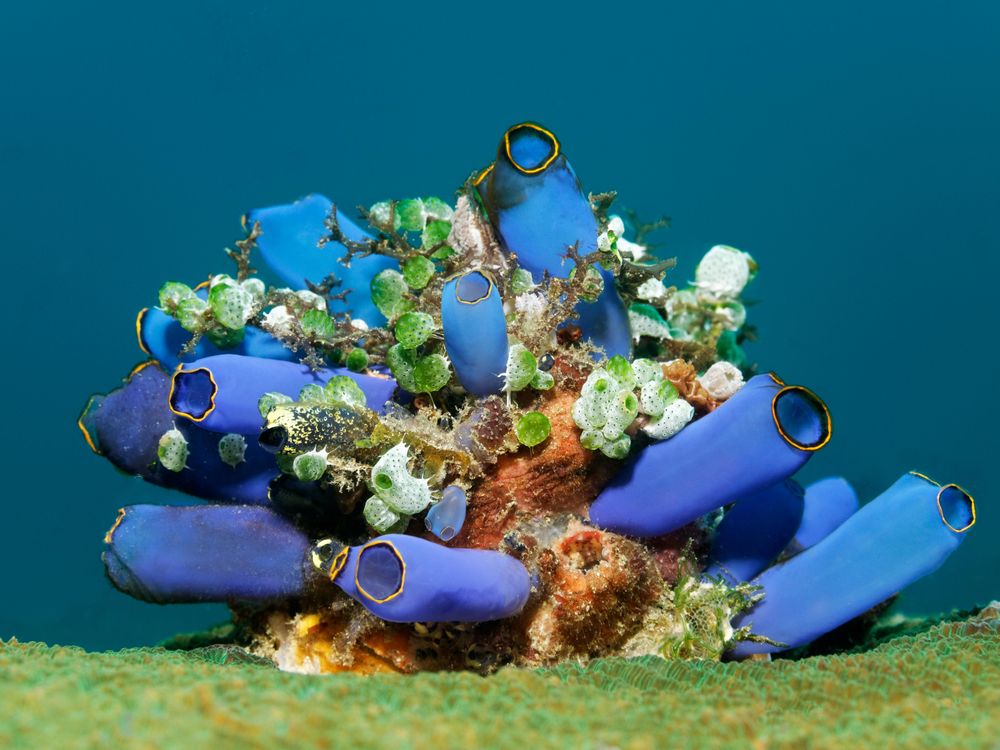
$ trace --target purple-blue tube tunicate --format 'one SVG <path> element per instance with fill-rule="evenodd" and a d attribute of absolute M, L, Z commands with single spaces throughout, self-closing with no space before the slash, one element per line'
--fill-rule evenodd
<path fill-rule="evenodd" d="M 910 584 L 936 570 L 958 546 L 975 522 L 975 505 L 972 497 L 957 485 L 941 485 L 915 473 L 906 474 L 813 547 L 768 570 L 752 582 L 763 587 L 764 599 L 733 624 L 738 627 L 749 625 L 753 632 L 785 645 L 779 646 L 748 642 L 739 643 L 733 653 L 738 656 L 779 651 L 804 645 L 877 605 Z"/>
<path fill-rule="evenodd" d="M 445 346 L 462 386 L 473 395 L 484 396 L 499 392 L 503 387 L 502 375 L 506 369 L 509 350 L 506 323 L 501 296 L 492 279 L 484 272 L 472 271 L 447 282 L 442 293 L 441 312 Z"/>
<path fill-rule="evenodd" d="M 494 166 L 480 176 L 477 187 L 504 248 L 517 256 L 518 264 L 530 272 L 536 282 L 541 282 L 545 273 L 565 279 L 575 265 L 566 258 L 568 248 L 574 245 L 581 256 L 593 253 L 598 247 L 598 224 L 588 199 L 555 134 L 537 124 L 526 122 L 508 128 L 499 146 Z M 580 316 L 577 322 L 586 338 L 604 349 L 608 357 L 619 355 L 629 358 L 631 353 L 631 336 L 626 309 L 615 287 L 613 273 L 602 271 L 605 287 L 599 299 L 592 303 L 580 302 L 576 309 Z"/>
<path fill-rule="evenodd" d="M 348 557 L 333 580 L 345 592 L 381 619 L 394 622 L 477 622 L 501 619 L 519 613 L 524 606 L 530 593 L 529 576 L 524 566 L 513 557 L 492 550 L 449 548 L 417 537 L 392 534 L 375 538 L 363 546 L 351 548 Z"/>
<path fill-rule="evenodd" d="M 121 509 L 117 520 L 105 537 L 104 561 L 108 577 L 118 589 L 134 597 L 154 603 L 263 601 L 280 600 L 300 595 L 306 586 L 309 539 L 288 521 L 267 509 L 256 506 L 173 506 L 135 505 Z"/>
<path fill-rule="evenodd" d="M 819 542 L 856 512 L 859 504 L 857 494 L 849 482 L 841 477 L 828 477 L 809 485 L 805 491 L 804 508 L 801 523 L 792 540 L 793 550 L 799 550 L 809 548 Z"/>
<path fill-rule="evenodd" d="M 447 542 L 454 538 L 461 530 L 465 522 L 467 506 L 467 499 L 465 491 L 456 485 L 450 485 L 443 490 L 441 499 L 428 510 L 425 517 L 425 527 L 439 538 Z"/>
<path fill-rule="evenodd" d="M 333 205 L 324 195 L 312 194 L 293 203 L 252 210 L 245 217 L 245 224 L 260 223 L 261 233 L 256 242 L 267 265 L 286 283 L 296 289 L 307 288 L 306 280 L 318 285 L 331 272 L 341 281 L 339 290 L 351 290 L 346 300 L 330 300 L 329 312 L 350 312 L 353 318 L 364 320 L 370 327 L 385 326 L 386 320 L 371 300 L 369 289 L 372 278 L 386 268 L 399 268 L 396 260 L 376 254 L 354 258 L 348 267 L 340 262 L 347 252 L 342 244 L 332 241 L 320 248 L 318 242 L 330 233 L 324 224 Z M 339 227 L 347 239 L 354 242 L 363 242 L 372 238 L 338 209 L 337 218 Z"/>
<path fill-rule="evenodd" d="M 368 407 L 379 413 L 383 413 L 385 403 L 391 399 L 396 386 L 395 380 L 385 375 L 361 375 L 344 368 L 325 368 L 313 370 L 305 364 L 228 354 L 209 357 L 184 365 L 173 374 L 168 405 L 173 413 L 214 431 L 254 434 L 260 430 L 264 421 L 260 414 L 258 403 L 261 396 L 269 392 L 282 393 L 296 399 L 302 389 L 309 384 L 324 385 L 334 376 L 345 375 L 354 380 L 365 394 Z"/>
<path fill-rule="evenodd" d="M 256 434 L 242 436 L 246 447 L 242 461 L 233 466 L 223 461 L 219 451 L 219 443 L 224 434 L 208 431 L 185 420 L 176 420 L 167 405 L 171 377 L 150 362 L 135 369 L 124 385 L 108 394 L 91 398 L 78 423 L 90 447 L 126 473 L 139 476 L 153 484 L 181 491 L 204 499 L 241 504 L 266 504 L 268 500 L 268 484 L 279 472 L 274 457 L 258 445 Z M 188 454 L 185 468 L 180 471 L 170 471 L 159 463 L 157 456 L 158 443 L 162 435 L 176 426 L 187 442 Z"/>
<path fill-rule="evenodd" d="M 231 348 L 222 349 L 203 337 L 189 354 L 181 354 L 181 350 L 193 335 L 185 330 L 175 318 L 156 308 L 145 308 L 139 312 L 136 321 L 136 332 L 139 345 L 141 350 L 161 363 L 170 372 L 183 362 L 191 362 L 205 357 L 228 353 L 272 359 L 293 361 L 299 358 L 298 354 L 285 346 L 271 334 L 254 326 L 246 326 L 243 340 Z"/>
<path fill-rule="evenodd" d="M 756 376 L 719 408 L 694 422 L 670 439 L 650 444 L 626 464 L 592 504 L 589 515 L 593 523 L 608 530 L 640 537 L 658 536 L 678 528 L 737 497 L 746 496 L 789 477 L 829 440 L 832 426 L 828 410 L 819 398 L 801 386 L 785 386 L 772 375 Z"/>
<path fill-rule="evenodd" d="M 714 577 L 720 576 L 731 583 L 747 581 L 762 571 L 785 549 L 798 527 L 803 515 L 803 488 L 792 479 L 786 479 L 740 499 L 728 510 L 716 529 L 705 575 Z"/>

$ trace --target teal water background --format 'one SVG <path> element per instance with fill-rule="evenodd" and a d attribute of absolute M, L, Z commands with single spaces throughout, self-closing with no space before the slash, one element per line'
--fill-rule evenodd
<path fill-rule="evenodd" d="M 115 592 L 102 575 L 101 540 L 121 504 L 182 499 L 121 475 L 86 447 L 74 422 L 89 393 L 111 389 L 139 359 L 132 320 L 167 278 L 194 282 L 230 266 L 221 249 L 240 237 L 240 213 L 319 190 L 345 206 L 430 193 L 447 196 L 471 171 L 489 162 L 505 127 L 527 118 L 554 129 L 588 190 L 618 189 L 622 203 L 651 218 L 667 212 L 675 223 L 662 237 L 680 264 L 669 280 L 681 284 L 710 245 L 726 242 L 753 253 L 762 270 L 748 291 L 761 340 L 749 350 L 758 363 L 821 393 L 835 414 L 835 439 L 801 474 L 807 480 L 842 472 L 870 499 L 908 468 L 966 486 L 978 499 L 980 524 L 941 571 L 909 589 L 902 602 L 909 611 L 927 612 L 1000 598 L 1000 484 L 996 459 L 1000 368 L 996 342 L 1000 187 L 1000 5 L 995 2 L 677 3 L 608 5 L 270 2 L 77 3 L 41 1 L 0 7 L 0 188 L 7 343 L 2 374 L 6 460 L 0 535 L 0 635 L 104 648 L 146 643 L 222 619 L 222 607 L 144 605 Z"/>

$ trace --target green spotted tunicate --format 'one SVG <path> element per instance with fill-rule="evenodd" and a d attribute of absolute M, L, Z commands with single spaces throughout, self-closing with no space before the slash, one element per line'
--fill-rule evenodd
<path fill-rule="evenodd" d="M 246 440 L 243 435 L 235 433 L 229 433 L 220 438 L 218 445 L 218 451 L 220 459 L 228 465 L 234 468 L 245 460 L 245 453 L 247 446 Z"/>
<path fill-rule="evenodd" d="M 437 391 L 446 385 L 450 378 L 450 370 L 447 359 L 439 354 L 430 354 L 419 359 L 413 371 L 413 379 L 416 386 L 417 392 L 430 393 Z"/>
<path fill-rule="evenodd" d="M 520 443 L 528 447 L 536 446 L 548 438 L 551 430 L 551 423 L 547 416 L 538 411 L 532 411 L 521 416 L 515 427 L 515 432 Z"/>
<path fill-rule="evenodd" d="M 601 451 L 610 458 L 617 459 L 623 459 L 627 457 L 631 446 L 631 438 L 627 435 L 622 434 L 613 441 L 606 440 L 601 447 Z"/>
<path fill-rule="evenodd" d="M 370 286 L 371 297 L 374 304 L 385 317 L 391 318 L 407 311 L 412 308 L 413 302 L 408 296 L 408 285 L 402 274 L 394 269 L 384 269 L 372 279 Z"/>
<path fill-rule="evenodd" d="M 429 220 L 423 230 L 421 239 L 422 247 L 428 249 L 441 245 L 447 242 L 451 229 L 451 222 L 443 220 Z"/>
<path fill-rule="evenodd" d="M 240 344 L 245 337 L 246 328 L 232 329 L 221 327 L 215 327 L 205 331 L 206 338 L 214 345 L 222 349 L 231 348 Z"/>
<path fill-rule="evenodd" d="M 368 367 L 369 361 L 369 356 L 365 349 L 358 347 L 354 347 L 346 357 L 345 364 L 350 371 L 357 372 L 362 372 Z"/>
<path fill-rule="evenodd" d="M 338 375 L 331 378 L 324 387 L 324 395 L 329 402 L 345 405 L 354 409 L 366 407 L 366 397 L 363 391 L 353 379 L 344 375 Z"/>
<path fill-rule="evenodd" d="M 428 340 L 435 330 L 434 318 L 425 312 L 407 312 L 400 316 L 394 328 L 396 338 L 402 346 L 408 349 L 415 349 Z"/>
<path fill-rule="evenodd" d="M 509 347 L 505 376 L 505 389 L 509 392 L 519 391 L 528 386 L 531 382 L 537 370 L 538 363 L 536 357 L 523 345 L 518 342 Z"/>
<path fill-rule="evenodd" d="M 210 290 L 208 303 L 211 307 L 213 316 L 217 322 L 226 327 L 232 329 L 242 328 L 253 314 L 254 301 L 252 296 L 240 286 L 226 283 L 218 283 Z"/>
<path fill-rule="evenodd" d="M 386 351 L 386 362 L 400 387 L 412 393 L 419 393 L 414 376 L 414 372 L 417 361 L 417 354 L 415 350 L 406 348 L 401 344 L 395 344 Z"/>
<path fill-rule="evenodd" d="M 548 372 L 537 369 L 530 383 L 531 387 L 537 390 L 548 390 L 554 386 L 554 377 Z"/>
<path fill-rule="evenodd" d="M 413 289 L 419 290 L 425 288 L 436 271 L 434 264 L 429 258 L 418 255 L 407 260 L 402 266 L 402 274 L 408 286 Z M 434 223 L 446 223 L 444 222 L 431 222 Z"/>
<path fill-rule="evenodd" d="M 299 321 L 303 332 L 308 338 L 323 339 L 328 339 L 333 337 L 336 332 L 336 324 L 332 317 L 323 310 L 315 309 L 309 309 L 301 317 Z"/>
<path fill-rule="evenodd" d="M 423 208 L 425 213 L 428 218 L 450 222 L 454 213 L 453 208 L 443 200 L 437 197 L 423 197 L 422 202 Z"/>
<path fill-rule="evenodd" d="M 396 214 L 399 218 L 401 229 L 408 231 L 421 231 L 424 225 L 425 217 L 423 202 L 419 199 L 406 199 L 396 202 Z"/>
<path fill-rule="evenodd" d="M 188 285 L 178 282 L 166 282 L 160 287 L 158 298 L 160 308 L 169 313 L 173 314 L 181 302 L 186 299 L 190 299 L 196 297 L 195 293 Z"/>
<path fill-rule="evenodd" d="M 394 220 L 392 228 L 388 226 L 389 218 L 392 213 L 392 203 L 388 201 L 381 201 L 371 206 L 369 210 L 369 220 L 372 225 L 378 228 L 393 231 L 397 231 L 401 228 L 401 224 L 398 212 L 394 213 Z"/>
<path fill-rule="evenodd" d="M 327 403 L 327 398 L 324 386 L 314 383 L 309 383 L 300 390 L 298 401 L 305 403 Z"/>
<path fill-rule="evenodd" d="M 512 290 L 516 295 L 525 293 L 531 291 L 535 286 L 533 278 L 531 273 L 525 269 L 521 268 L 514 269 L 512 277 Z"/>
<path fill-rule="evenodd" d="M 260 397 L 258 401 L 258 409 L 262 417 L 266 417 L 269 411 L 278 404 L 289 403 L 293 402 L 292 398 L 284 394 L 275 392 L 267 392 Z"/>
<path fill-rule="evenodd" d="M 321 478 L 325 472 L 328 464 L 328 458 L 325 452 L 316 450 L 301 454 L 295 457 L 292 465 L 293 471 L 297 479 L 301 481 L 308 482 L 315 481 Z"/>
<path fill-rule="evenodd" d="M 195 333 L 203 332 L 208 326 L 207 314 L 210 309 L 209 305 L 206 301 L 196 296 L 180 300 L 177 306 L 175 315 L 181 326 L 188 332 Z"/>
<path fill-rule="evenodd" d="M 631 390 L 636 386 L 636 376 L 631 366 L 626 358 L 620 355 L 614 355 L 608 362 L 606 366 L 607 371 L 615 378 L 621 388 Z"/>
<path fill-rule="evenodd" d="M 175 427 L 163 434 L 158 441 L 157 452 L 157 457 L 161 465 L 168 471 L 179 472 L 185 468 L 189 452 L 187 440 L 181 432 Z"/>

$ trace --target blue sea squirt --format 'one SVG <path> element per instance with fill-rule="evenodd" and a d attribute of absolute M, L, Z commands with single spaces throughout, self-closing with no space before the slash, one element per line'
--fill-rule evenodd
<path fill-rule="evenodd" d="M 833 419 L 819 395 L 758 368 L 743 346 L 752 339 L 741 294 L 759 270 L 751 255 L 728 245 L 710 246 L 686 285 L 667 277 L 675 262 L 653 251 L 646 238 L 667 222 L 641 223 L 608 193 L 586 194 L 554 132 L 535 123 L 520 123 L 502 135 L 492 163 L 471 173 L 450 201 L 428 196 L 385 200 L 351 213 L 319 194 L 246 214 L 243 235 L 227 253 L 235 266 L 193 285 L 169 280 L 135 321 L 139 348 L 146 358 L 110 393 L 91 397 L 77 423 L 89 447 L 125 472 L 208 503 L 126 506 L 105 537 L 103 560 L 112 585 L 152 603 L 226 602 L 233 612 L 238 644 L 290 671 L 311 672 L 470 669 L 487 672 L 504 664 L 537 665 L 609 655 L 705 658 L 771 653 L 801 646 L 862 615 L 942 564 L 976 522 L 975 504 L 966 491 L 911 472 L 863 508 L 848 481 L 836 476 L 802 488 L 793 477 L 833 437 Z"/>

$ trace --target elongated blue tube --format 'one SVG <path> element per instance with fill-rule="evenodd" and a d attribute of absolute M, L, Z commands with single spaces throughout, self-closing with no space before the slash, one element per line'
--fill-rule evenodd
<path fill-rule="evenodd" d="M 398 263 L 391 258 L 375 255 L 353 259 L 349 268 L 340 262 L 347 249 L 340 243 L 330 242 L 320 249 L 318 242 L 329 233 L 324 223 L 332 207 L 332 202 L 323 195 L 312 194 L 293 203 L 252 210 L 243 219 L 247 226 L 259 221 L 262 232 L 256 243 L 267 265 L 286 283 L 296 289 L 305 289 L 307 280 L 317 285 L 332 272 L 342 283 L 340 289 L 352 290 L 346 301 L 330 300 L 329 312 L 350 312 L 353 318 L 362 319 L 371 326 L 382 326 L 387 322 L 372 301 L 369 292 L 371 279 L 385 268 L 398 268 Z M 353 222 L 337 208 L 338 225 L 348 240 L 362 242 L 372 237 Z"/>
<path fill-rule="evenodd" d="M 828 477 L 809 485 L 805 491 L 804 508 L 801 522 L 794 536 L 792 543 L 795 550 L 805 549 L 815 545 L 843 523 L 857 511 L 859 504 L 857 494 L 849 482 L 841 477 Z"/>
<path fill-rule="evenodd" d="M 181 327 L 180 323 L 171 316 L 156 308 L 145 308 L 139 312 L 136 321 L 136 332 L 140 350 L 158 361 L 168 370 L 172 370 L 182 363 L 188 363 L 209 356 L 229 353 L 271 359 L 294 361 L 299 358 L 296 352 L 286 347 L 268 332 L 254 326 L 246 326 L 243 340 L 233 347 L 222 349 L 203 337 L 189 354 L 181 354 L 181 349 L 193 336 Z"/>
<path fill-rule="evenodd" d="M 121 509 L 114 525 L 106 535 L 103 559 L 108 577 L 118 589 L 136 598 L 156 603 L 261 601 L 286 599 L 301 594 L 306 586 L 309 539 L 291 523 L 267 509 L 256 506 L 173 506 L 135 505 Z"/>
<path fill-rule="evenodd" d="M 529 573 L 517 559 L 492 550 L 450 548 L 413 536 L 391 534 L 375 538 L 363 546 L 351 548 L 344 561 L 333 570 L 334 582 L 345 592 L 381 619 L 394 622 L 475 622 L 501 619 L 519 613 L 524 606 L 530 593 Z"/>
<path fill-rule="evenodd" d="M 205 358 L 185 365 L 173 374 L 168 402 L 173 413 L 213 431 L 255 434 L 265 423 L 259 412 L 258 402 L 263 393 L 278 392 L 296 399 L 303 387 L 310 384 L 323 385 L 336 375 L 346 375 L 356 382 L 365 394 L 368 407 L 379 413 L 383 413 L 385 403 L 391 399 L 396 386 L 395 380 L 385 375 L 361 375 L 344 368 L 323 368 L 315 371 L 300 363 L 224 354 Z"/>
<path fill-rule="evenodd" d="M 91 448 L 124 472 L 139 476 L 152 484 L 178 490 L 203 499 L 232 503 L 251 504 L 268 504 L 268 483 L 280 473 L 273 456 L 258 445 L 256 433 L 243 436 L 246 447 L 243 461 L 234 466 L 224 462 L 219 452 L 219 442 L 224 435 L 203 429 L 185 420 L 176 420 L 167 405 L 171 377 L 155 366 L 146 364 L 134 371 L 126 384 L 106 395 L 92 397 L 80 418 L 78 425 Z M 185 468 L 178 472 L 165 469 L 156 458 L 159 438 L 175 426 L 187 440 L 189 453 Z"/>
<path fill-rule="evenodd" d="M 828 410 L 821 400 L 802 386 L 785 386 L 772 375 L 760 375 L 751 379 L 740 391 L 713 412 L 692 423 L 671 439 L 650 444 L 622 468 L 591 506 L 589 515 L 594 524 L 609 530 L 640 537 L 660 535 L 676 529 L 735 498 L 759 491 L 790 476 L 830 439 L 832 424 Z"/>
<path fill-rule="evenodd" d="M 556 277 L 567 277 L 574 265 L 565 258 L 568 247 L 576 245 L 581 256 L 597 250 L 598 225 L 588 199 L 574 171 L 563 153 L 558 139 L 548 130 L 534 123 L 522 123 L 509 128 L 501 142 L 494 166 L 480 177 L 478 189 L 504 248 L 517 256 L 518 264 L 532 273 L 536 282 L 541 281 L 545 272 Z M 604 348 L 609 358 L 618 354 L 629 358 L 631 351 L 631 338 L 626 310 L 614 286 L 614 276 L 608 272 L 602 272 L 606 287 L 596 302 L 578 304 L 580 330 L 595 344 Z"/>
<path fill-rule="evenodd" d="M 786 479 L 740 499 L 728 510 L 716 529 L 705 574 L 709 576 L 720 576 L 732 583 L 748 581 L 767 567 L 786 547 L 798 528 L 803 514 L 804 491 L 798 483 L 791 479 Z"/>
<path fill-rule="evenodd" d="M 905 475 L 814 546 L 762 574 L 753 581 L 764 588 L 764 599 L 734 623 L 738 627 L 749 624 L 754 632 L 785 645 L 781 647 L 745 642 L 736 645 L 735 656 L 774 652 L 804 645 L 875 606 L 910 584 L 937 569 L 958 546 L 975 522 L 975 506 L 973 498 L 957 485 L 941 485 L 913 472 Z"/>
<path fill-rule="evenodd" d="M 507 328 L 501 296 L 492 279 L 484 272 L 476 270 L 447 281 L 442 293 L 441 312 L 445 346 L 462 386 L 472 395 L 483 396 L 499 392 L 503 386 L 502 374 L 506 371 L 508 352 Z"/>

